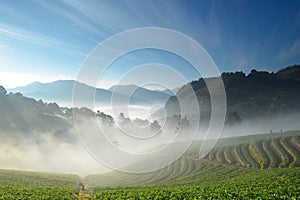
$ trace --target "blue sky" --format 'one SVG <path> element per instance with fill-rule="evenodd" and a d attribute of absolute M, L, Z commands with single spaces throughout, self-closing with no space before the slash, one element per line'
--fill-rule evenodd
<path fill-rule="evenodd" d="M 78 1 L 74 0 L 68 1 L 36 0 L 32 1 L 0 0 L 0 83 L 6 87 L 13 87 L 26 84 L 35 81 L 49 82 L 59 79 L 75 79 L 79 69 L 91 50 L 97 45 L 113 35 L 132 28 L 149 27 L 160 27 L 173 29 L 181 32 L 191 37 L 201 44 L 211 56 L 221 72 L 241 70 L 248 72 L 253 68 L 260 70 L 276 71 L 288 65 L 300 63 L 300 1 L 288 0 L 284 1 L 226 0 L 205 1 L 201 0 L 136 0 Z M 184 67 L 189 65 L 161 51 L 145 51 L 131 55 L 139 58 L 135 63 L 129 58 L 115 63 L 115 65 L 107 76 L 105 87 L 111 86 L 117 78 L 129 68 L 136 65 L 154 61 L 166 64 Z M 192 70 L 186 70 L 188 79 L 197 79 Z"/>

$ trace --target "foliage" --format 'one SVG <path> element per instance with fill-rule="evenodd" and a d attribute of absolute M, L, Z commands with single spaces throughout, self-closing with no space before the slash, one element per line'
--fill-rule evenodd
<path fill-rule="evenodd" d="M 74 175 L 67 175 L 55 174 L 32 172 L 28 172 L 9 170 L 0 170 L 0 200 L 31 199 L 51 200 L 74 199 L 74 195 L 77 193 L 76 188 L 78 181 L 78 176 Z"/>
<path fill-rule="evenodd" d="M 242 120 L 239 115 L 235 112 L 231 112 L 226 119 L 225 125 L 226 124 L 230 126 L 235 125 L 241 123 Z"/>
<path fill-rule="evenodd" d="M 160 126 L 158 121 L 156 120 L 155 120 L 150 124 L 150 128 L 152 132 L 157 132 L 161 130 L 161 126 Z"/>
<path fill-rule="evenodd" d="M 6 89 L 2 86 L 0 86 L 0 95 L 6 95 L 7 93 Z"/>
<path fill-rule="evenodd" d="M 97 110 L 97 115 L 96 115 L 100 120 L 102 123 L 103 124 L 107 126 L 112 126 L 115 122 L 113 117 L 109 115 L 106 115 L 105 113 L 98 111 Z"/>
<path fill-rule="evenodd" d="M 227 112 L 236 112 L 240 114 L 243 119 L 248 118 L 272 116 L 280 114 L 288 114 L 294 112 L 300 111 L 300 97 L 299 93 L 300 89 L 300 65 L 294 65 L 281 70 L 275 73 L 268 73 L 270 72 L 252 70 L 250 74 L 246 75 L 242 72 L 235 72 L 223 73 L 221 77 L 224 83 L 227 101 Z M 209 92 L 205 82 L 211 82 L 212 85 L 217 78 L 205 78 L 207 79 L 200 78 L 199 80 L 190 82 L 190 83 L 182 87 L 177 93 L 177 97 L 174 96 L 170 97 L 165 106 L 165 108 L 169 116 L 180 113 L 179 104 L 177 99 L 185 99 L 188 105 L 190 93 L 189 87 L 192 87 L 197 96 L 201 112 L 201 116 L 208 120 L 210 117 L 210 109 L 211 105 Z M 192 113 L 195 115 L 199 115 L 199 113 Z"/>
<path fill-rule="evenodd" d="M 94 199 L 297 199 L 300 194 L 299 186 L 300 182 L 300 172 L 299 168 L 293 168 L 291 169 L 285 168 L 257 170 L 258 169 L 241 169 L 233 167 L 211 165 L 203 162 L 198 164 L 198 167 L 191 171 L 186 171 L 186 167 L 178 168 L 177 164 L 163 170 L 169 172 L 167 178 L 161 173 L 155 173 L 152 175 L 162 177 L 162 179 L 156 179 L 160 182 L 145 183 L 147 184 L 139 183 L 139 181 L 144 180 L 142 175 L 139 176 L 126 174 L 123 178 L 133 181 L 134 185 L 130 186 L 108 186 L 94 187 L 93 192 Z M 187 159 L 180 159 L 181 167 L 184 163 L 189 164 Z M 176 177 L 178 173 L 182 173 L 181 176 L 173 179 L 172 177 Z"/>

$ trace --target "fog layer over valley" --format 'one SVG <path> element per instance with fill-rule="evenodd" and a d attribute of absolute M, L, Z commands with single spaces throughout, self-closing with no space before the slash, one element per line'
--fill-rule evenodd
<path fill-rule="evenodd" d="M 159 122 L 154 119 L 150 120 L 137 118 L 131 119 L 126 116 L 122 113 L 117 117 L 114 118 L 102 112 L 94 112 L 87 108 L 64 108 L 60 107 L 55 103 L 46 103 L 25 97 L 20 93 L 7 93 L 5 89 L 1 87 L 0 103 L 1 109 L 0 124 L 1 122 L 1 145 L 0 168 L 6 168 L 57 172 L 72 173 L 76 173 L 84 175 L 94 173 L 100 173 L 111 169 L 105 167 L 98 162 L 93 157 L 93 152 L 88 153 L 89 148 L 94 147 L 89 145 L 84 147 L 81 143 L 85 136 L 97 146 L 103 152 L 109 155 L 112 150 L 111 146 L 107 146 L 107 142 L 115 148 L 119 149 L 125 152 L 138 153 L 150 153 L 155 152 L 175 141 L 188 140 L 192 138 L 190 133 L 178 134 L 179 127 L 174 126 L 169 130 L 163 128 L 163 122 Z M 130 161 L 120 157 L 110 156 L 109 158 L 111 162 L 117 163 L 120 162 L 123 166 L 132 165 Z M 76 129 L 86 130 L 78 137 Z M 174 149 L 174 151 L 185 152 L 177 145 L 178 150 Z M 73 113 L 76 113 L 76 125 L 75 127 Z M 100 135 L 105 136 L 100 139 L 96 138 Z M 153 160 L 157 160 L 157 157 L 152 157 Z"/>
<path fill-rule="evenodd" d="M 0 155 L 0 167 L 7 169 L 16 169 L 21 170 L 53 172 L 66 173 L 70 173 L 82 175 L 86 175 L 96 173 L 101 173 L 110 170 L 102 166 L 89 155 L 80 143 L 67 143 L 51 138 L 43 138 L 43 140 L 37 141 L 31 141 L 26 139 L 22 140 L 6 140 L 8 139 L 1 140 Z"/>
<path fill-rule="evenodd" d="M 144 172 L 161 168 L 170 164 L 185 153 L 194 140 L 203 140 L 202 145 L 199 146 L 199 156 L 204 156 L 211 150 L 219 138 L 234 137 L 246 135 L 281 132 L 300 129 L 299 119 L 300 115 L 299 102 L 299 80 L 300 70 L 299 66 L 292 66 L 274 73 L 252 71 L 248 76 L 240 72 L 222 74 L 227 96 L 227 111 L 224 124 L 218 123 L 214 125 L 223 127 L 221 132 L 215 131 L 220 128 L 211 126 L 211 100 L 205 82 L 214 85 L 215 78 L 200 79 L 184 86 L 163 105 L 154 103 L 150 105 L 132 104 L 128 105 L 117 102 L 111 107 L 104 105 L 93 110 L 84 107 L 78 108 L 61 107 L 55 103 L 48 103 L 23 96 L 21 93 L 7 93 L 4 87 L 0 87 L 0 138 L 0 168 L 6 168 L 84 174 L 100 173 L 114 169 L 126 171 Z M 152 92 L 138 88 L 140 92 L 151 96 Z M 166 96 L 156 92 L 156 97 Z M 129 96 L 119 92 L 116 97 L 120 95 Z M 131 94 L 135 88 L 130 87 Z M 191 98 L 197 99 L 196 104 Z M 135 96 L 144 96 L 139 93 Z M 212 92 L 218 93 L 219 89 Z"/>

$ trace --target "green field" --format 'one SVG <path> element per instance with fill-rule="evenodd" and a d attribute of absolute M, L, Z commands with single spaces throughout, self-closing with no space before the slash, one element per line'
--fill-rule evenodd
<path fill-rule="evenodd" d="M 65 175 L 4 170 L 0 170 L 0 199 L 76 199 L 78 181 L 82 181 L 88 188 L 89 193 L 93 196 L 93 199 L 127 199 L 300 199 L 300 166 L 299 162 L 300 148 L 300 131 L 292 131 L 290 132 L 259 135 L 225 139 L 220 140 L 215 147 L 204 159 L 196 159 L 197 149 L 197 144 L 194 144 L 185 155 L 172 164 L 160 170 L 154 172 L 142 174 L 133 174 L 117 172 L 112 172 L 104 174 L 90 175 L 81 180 L 75 175 Z"/>
<path fill-rule="evenodd" d="M 75 199 L 73 198 L 77 191 L 77 187 L 79 179 L 78 175 L 73 175 L 55 174 L 47 173 L 31 172 L 8 170 L 0 170 L 0 200 L 27 199 L 55 200 L 68 199 Z"/>

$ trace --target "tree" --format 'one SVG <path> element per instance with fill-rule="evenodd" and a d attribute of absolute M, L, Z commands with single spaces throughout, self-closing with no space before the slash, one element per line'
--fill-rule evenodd
<path fill-rule="evenodd" d="M 133 121 L 134 123 L 140 126 L 148 126 L 149 125 L 149 121 L 147 119 L 143 120 L 144 119 L 135 118 Z"/>
<path fill-rule="evenodd" d="M 0 95 L 6 95 L 7 93 L 6 89 L 2 86 L 0 86 Z"/>
<path fill-rule="evenodd" d="M 62 115 L 63 114 L 59 106 L 57 105 L 59 104 L 53 103 L 49 103 L 47 106 L 50 111 L 57 114 Z"/>
<path fill-rule="evenodd" d="M 179 130 L 182 130 L 189 127 L 190 126 L 190 122 L 186 116 L 182 118 L 181 117 L 181 116 L 179 117 L 181 118 L 178 122 L 178 123 L 176 127 L 176 132 L 175 130 L 176 134 Z"/>
<path fill-rule="evenodd" d="M 150 128 L 152 132 L 161 132 L 161 126 L 159 124 L 157 120 L 155 120 L 150 124 Z"/>
<path fill-rule="evenodd" d="M 225 124 L 230 126 L 235 125 L 241 123 L 242 120 L 239 115 L 235 112 L 231 112 L 227 117 Z"/>
<path fill-rule="evenodd" d="M 190 125 L 190 123 L 186 116 L 182 118 L 180 122 L 180 126 L 183 128 L 189 127 Z"/>
<path fill-rule="evenodd" d="M 96 116 L 99 117 L 100 121 L 105 125 L 108 126 L 112 126 L 115 122 L 113 117 L 109 115 L 106 115 L 105 113 L 98 111 L 97 112 Z"/>
<path fill-rule="evenodd" d="M 131 119 L 130 118 L 126 118 L 124 114 L 125 113 L 120 113 L 118 119 L 118 123 L 123 125 L 127 125 L 131 124 Z"/>
<path fill-rule="evenodd" d="M 120 113 L 118 117 L 118 121 L 123 122 L 125 119 L 124 113 Z"/>

